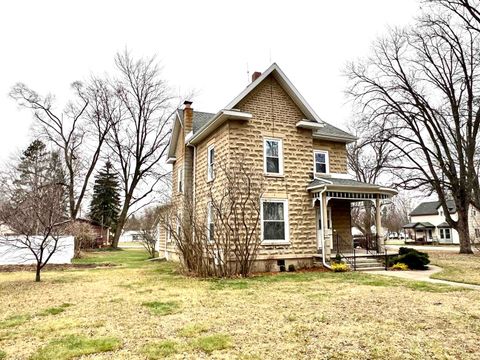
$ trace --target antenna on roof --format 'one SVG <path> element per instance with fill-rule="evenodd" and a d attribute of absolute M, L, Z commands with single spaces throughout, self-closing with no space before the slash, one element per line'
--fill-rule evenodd
<path fill-rule="evenodd" d="M 247 72 L 246 70 L 247 74 L 247 84 L 251 83 L 250 82 L 250 74 L 248 65 L 248 61 L 246 64 Z"/>

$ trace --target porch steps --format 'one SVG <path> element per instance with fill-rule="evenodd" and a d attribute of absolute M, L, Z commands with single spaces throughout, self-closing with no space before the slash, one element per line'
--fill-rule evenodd
<path fill-rule="evenodd" d="M 367 271 L 384 270 L 384 265 L 381 259 L 380 259 L 373 257 L 357 257 L 355 261 L 356 269 L 358 271 Z M 353 257 L 347 259 L 353 264 Z M 350 266 L 353 268 L 353 265 Z"/>

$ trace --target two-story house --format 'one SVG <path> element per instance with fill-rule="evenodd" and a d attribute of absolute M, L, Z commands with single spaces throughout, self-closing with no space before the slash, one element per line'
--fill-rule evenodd
<path fill-rule="evenodd" d="M 403 227 L 408 235 L 410 240 L 417 242 L 428 243 L 451 244 L 459 244 L 459 237 L 458 232 L 449 225 L 446 221 L 444 211 L 441 205 L 440 201 L 429 201 L 420 203 L 410 214 L 410 222 Z M 477 242 L 480 240 L 480 211 L 474 206 L 470 204 L 469 211 L 469 227 L 471 240 Z M 453 200 L 447 200 L 447 205 L 451 218 L 456 221 L 458 217 L 455 204 Z"/>
<path fill-rule="evenodd" d="M 265 268 L 264 264 L 272 259 L 280 264 L 313 264 L 314 258 L 328 265 L 331 253 L 341 248 L 344 253 L 353 250 L 351 227 L 351 203 L 369 200 L 376 204 L 377 228 L 380 229 L 380 210 L 382 201 L 396 194 L 395 190 L 352 180 L 347 173 L 347 144 L 356 140 L 354 136 L 322 120 L 300 94 L 276 63 L 262 73 L 254 73 L 251 83 L 225 107 L 216 113 L 194 112 L 191 102 L 185 102 L 184 108 L 177 111 L 173 127 L 167 162 L 173 165 L 173 183 L 172 204 L 179 204 L 187 195 L 192 198 L 196 209 L 205 209 L 209 203 L 207 188 L 211 181 L 223 181 L 212 177 L 214 164 L 221 159 L 226 162 L 232 154 L 242 154 L 253 171 L 264 176 L 265 190 L 261 199 L 261 215 L 259 236 L 261 241 L 255 269 L 261 271 Z M 176 250 L 168 232 L 163 232 L 160 242 L 160 252 L 168 258 L 176 258 Z"/>

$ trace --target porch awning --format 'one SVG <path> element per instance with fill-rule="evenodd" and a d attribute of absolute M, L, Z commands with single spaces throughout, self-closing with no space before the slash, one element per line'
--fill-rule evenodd
<path fill-rule="evenodd" d="M 333 198 L 353 200 L 359 201 L 364 200 L 384 199 L 389 198 L 397 194 L 396 190 L 380 186 L 380 185 L 366 183 L 347 178 L 327 177 L 316 177 L 307 187 L 307 190 L 312 193 L 313 198 L 319 198 L 321 193 L 325 193 L 327 197 Z"/>
<path fill-rule="evenodd" d="M 435 228 L 435 226 L 429 222 L 419 222 L 415 227 L 416 229 L 431 228 Z"/>
<path fill-rule="evenodd" d="M 418 224 L 416 223 L 409 223 L 407 224 L 406 224 L 402 227 L 405 229 L 413 228 Z"/>

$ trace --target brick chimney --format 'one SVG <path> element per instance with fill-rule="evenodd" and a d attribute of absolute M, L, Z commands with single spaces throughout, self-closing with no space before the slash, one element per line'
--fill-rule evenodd
<path fill-rule="evenodd" d="M 262 73 L 257 71 L 253 73 L 252 76 L 252 82 L 253 82 L 262 75 Z"/>
<path fill-rule="evenodd" d="M 193 128 L 193 108 L 191 107 L 192 103 L 191 101 L 184 101 L 184 112 L 183 116 L 184 122 L 184 127 L 185 137 Z"/>

